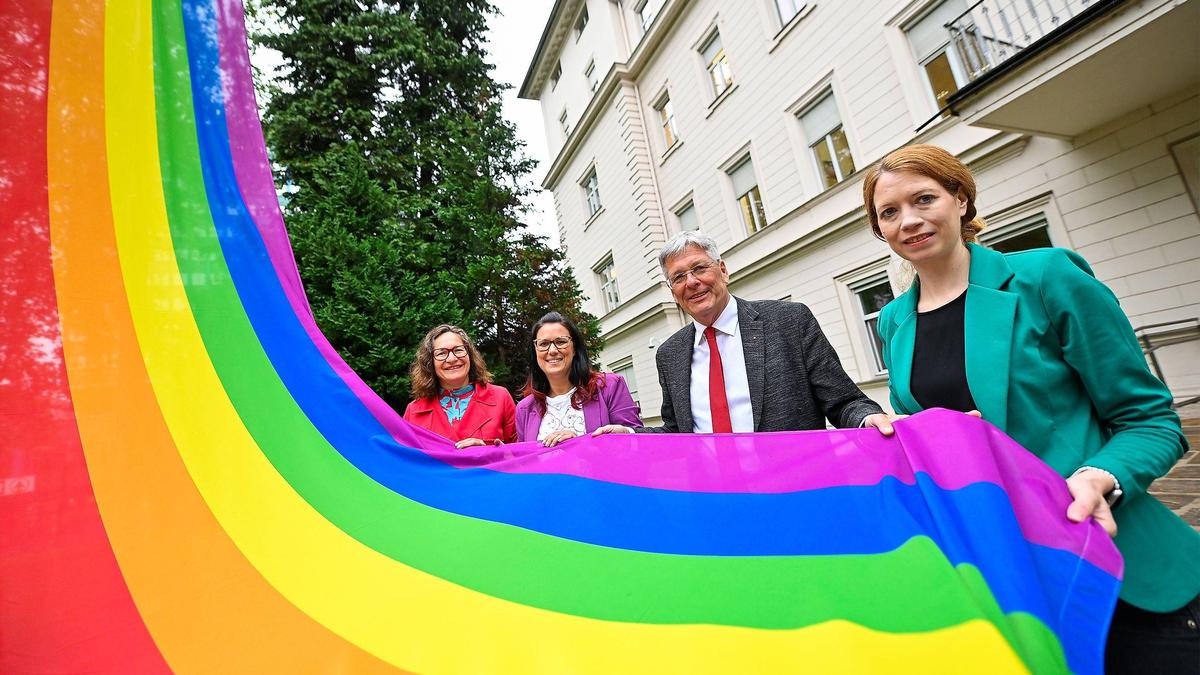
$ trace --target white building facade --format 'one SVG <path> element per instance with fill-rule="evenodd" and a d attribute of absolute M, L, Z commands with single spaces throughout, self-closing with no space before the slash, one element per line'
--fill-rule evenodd
<path fill-rule="evenodd" d="M 886 245 L 872 236 L 861 204 L 862 171 L 888 152 L 913 142 L 941 145 L 964 160 L 977 175 L 979 212 L 989 224 L 983 242 L 1002 250 L 1051 245 L 1078 250 L 1117 295 L 1173 392 L 1182 400 L 1200 389 L 1200 226 L 1200 39 L 1200 0 L 884 0 L 853 2 L 846 0 L 559 0 L 552 11 L 520 94 L 541 103 L 553 161 L 542 184 L 554 194 L 561 241 L 607 338 L 602 364 L 628 376 L 647 422 L 656 423 L 661 400 L 654 358 L 656 346 L 688 320 L 676 306 L 656 262 L 662 243 L 683 229 L 700 229 L 717 239 L 738 297 L 801 301 L 811 308 L 849 373 L 871 397 L 887 407 L 887 381 L 873 328 L 875 313 L 906 284 Z"/>

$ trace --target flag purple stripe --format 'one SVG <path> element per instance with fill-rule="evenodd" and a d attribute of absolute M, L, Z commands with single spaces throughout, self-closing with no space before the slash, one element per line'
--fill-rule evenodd
<path fill-rule="evenodd" d="M 1064 515 L 1071 498 L 1064 481 L 1047 470 L 1041 461 L 989 423 L 955 412 L 936 409 L 920 413 L 921 424 L 898 421 L 896 437 L 888 440 L 873 429 L 716 435 L 629 435 L 568 441 L 570 450 L 544 448 L 528 443 L 482 449 L 474 453 L 428 450 L 427 454 L 460 466 L 472 465 L 505 472 L 563 474 L 649 488 L 695 492 L 783 493 L 852 485 L 874 485 L 889 476 L 913 485 L 917 473 L 925 473 L 942 489 L 952 490 L 981 481 L 997 484 L 1008 493 L 1024 535 L 1029 542 L 1064 550 L 1085 550 L 1085 559 L 1118 578 L 1124 565 L 1114 546 L 1086 546 L 1091 536 L 1106 536 L 1098 524 L 1081 526 L 1067 522 Z M 795 471 L 796 446 L 827 445 L 826 452 L 811 452 L 803 472 Z M 957 453 L 955 447 L 990 445 L 991 453 Z M 906 447 L 946 448 L 946 452 L 906 453 Z M 1064 514 L 1060 520 L 1046 519 L 1046 512 Z M 1004 476 L 1021 477 L 1020 482 L 1005 480 Z"/>
<path fill-rule="evenodd" d="M 216 0 L 219 22 L 220 65 L 228 131 L 235 173 L 243 200 L 262 238 L 276 274 L 289 302 L 309 337 L 333 369 L 352 392 L 397 442 L 409 447 L 422 448 L 449 446 L 448 442 L 435 434 L 406 424 L 345 362 L 316 325 L 301 282 L 280 208 L 263 137 L 252 80 L 241 0 Z"/>
<path fill-rule="evenodd" d="M 695 492 L 781 493 L 844 485 L 873 485 L 889 475 L 913 485 L 917 473 L 926 473 L 942 489 L 955 489 L 977 482 L 994 482 L 1008 491 L 1024 536 L 1031 542 L 1057 549 L 1083 552 L 1084 559 L 1118 578 L 1124 565 L 1113 547 L 1089 544 L 1099 525 L 1077 526 L 1038 515 L 1048 511 L 1064 513 L 1070 498 L 1062 481 L 1007 484 L 1002 475 L 1044 475 L 1028 469 L 1041 462 L 989 424 L 947 411 L 928 411 L 922 416 L 939 416 L 938 424 L 912 425 L 897 423 L 897 440 L 885 439 L 873 430 L 705 436 L 634 435 L 608 438 L 603 444 L 585 439 L 571 441 L 571 453 L 530 443 L 456 451 L 444 438 L 407 424 L 350 369 L 318 329 L 305 298 L 277 200 L 257 112 L 239 0 L 218 0 L 221 66 L 229 134 L 239 188 L 263 240 L 280 283 L 307 334 L 344 383 L 394 439 L 376 439 L 417 449 L 456 467 L 483 467 L 500 472 L 562 474 L 649 488 Z M 914 458 L 902 453 L 904 443 L 951 448 L 964 444 L 990 443 L 996 451 L 965 456 L 949 452 Z M 802 473 L 786 469 L 797 443 L 829 443 L 828 461 L 813 460 Z M 934 428 L 937 437 L 918 437 Z M 705 462 L 695 462 L 696 454 L 704 455 Z"/>

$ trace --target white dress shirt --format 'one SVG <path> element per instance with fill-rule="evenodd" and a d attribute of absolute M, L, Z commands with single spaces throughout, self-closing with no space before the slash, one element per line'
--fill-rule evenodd
<path fill-rule="evenodd" d="M 754 432 L 753 415 L 738 317 L 737 302 L 731 295 L 728 304 L 713 324 L 716 332 L 716 342 L 720 355 L 732 428 L 734 432 Z M 704 335 L 705 326 L 695 322 L 696 329 L 695 342 L 692 356 L 690 388 L 693 425 L 692 431 L 696 433 L 712 433 L 712 421 L 709 397 L 709 369 L 710 349 Z"/>

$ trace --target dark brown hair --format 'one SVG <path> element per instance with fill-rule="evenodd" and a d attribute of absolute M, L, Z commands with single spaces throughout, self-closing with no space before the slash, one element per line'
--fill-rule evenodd
<path fill-rule="evenodd" d="M 928 177 L 936 181 L 952 195 L 958 196 L 960 190 L 967 200 L 967 208 L 961 220 L 961 236 L 964 243 L 976 242 L 980 231 L 985 227 L 984 221 L 976 216 L 977 212 L 975 202 L 977 190 L 975 181 L 969 169 L 956 157 L 941 147 L 925 144 L 919 144 L 901 148 L 890 153 L 865 172 L 863 187 L 864 205 L 874 234 L 878 239 L 883 239 L 874 205 L 874 196 L 877 183 L 882 174 L 908 172 Z"/>
<path fill-rule="evenodd" d="M 533 396 L 539 412 L 544 415 L 546 410 L 546 398 L 550 392 L 549 380 L 539 365 L 534 344 L 538 331 L 546 324 L 559 324 L 566 328 L 572 341 L 574 352 L 569 371 L 569 380 L 576 388 L 571 400 L 572 408 L 581 409 L 584 403 L 596 398 L 605 383 L 604 375 L 591 367 L 584 337 L 574 322 L 557 312 L 549 312 L 542 317 L 531 327 L 529 344 L 530 374 L 522 391 L 522 395 Z"/>
<path fill-rule="evenodd" d="M 448 324 L 442 324 L 430 330 L 419 344 L 415 358 L 410 368 L 411 392 L 414 399 L 422 399 L 435 396 L 440 392 L 441 386 L 435 371 L 433 353 L 433 344 L 436 339 L 447 332 L 454 333 L 460 337 L 468 353 L 469 364 L 468 381 L 474 384 L 490 384 L 493 378 L 487 368 L 485 360 L 470 337 L 462 328 Z"/>

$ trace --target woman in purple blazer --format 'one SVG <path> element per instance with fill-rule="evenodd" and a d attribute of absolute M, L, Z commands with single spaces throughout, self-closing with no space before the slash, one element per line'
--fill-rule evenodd
<path fill-rule="evenodd" d="M 600 372 L 592 369 L 583 336 L 573 322 L 554 311 L 542 317 L 531 329 L 531 373 L 524 389 L 525 396 L 517 406 L 516 421 L 519 442 L 537 440 L 549 448 L 564 440 L 589 433 L 602 426 L 616 424 L 632 427 L 641 427 L 639 408 L 632 398 L 624 378 L 614 373 Z"/>

